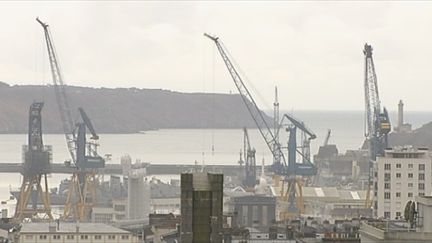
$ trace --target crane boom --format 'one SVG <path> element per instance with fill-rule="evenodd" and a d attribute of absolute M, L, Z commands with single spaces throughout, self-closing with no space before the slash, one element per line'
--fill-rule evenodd
<path fill-rule="evenodd" d="M 286 161 L 283 153 L 279 144 L 276 140 L 267 123 L 263 113 L 261 112 L 256 103 L 230 59 L 226 50 L 219 38 L 210 35 L 204 32 L 204 36 L 205 36 L 214 41 L 223 60 L 238 90 L 244 103 L 246 106 L 254 121 L 266 143 L 275 158 L 276 164 L 273 164 L 274 168 L 279 171 L 281 170 L 285 171 L 286 167 Z M 284 164 L 279 164 L 282 162 Z"/>
<path fill-rule="evenodd" d="M 38 18 L 35 19 L 40 23 L 44 30 L 51 71 L 52 77 L 53 82 L 55 90 L 55 94 L 58 106 L 64 132 L 67 144 L 68 149 L 73 163 L 76 163 L 75 152 L 75 144 L 76 136 L 74 132 L 74 123 L 72 117 L 68 100 L 65 86 L 66 86 L 62 76 L 60 65 L 57 56 L 49 28 L 48 24 L 44 23 Z"/>

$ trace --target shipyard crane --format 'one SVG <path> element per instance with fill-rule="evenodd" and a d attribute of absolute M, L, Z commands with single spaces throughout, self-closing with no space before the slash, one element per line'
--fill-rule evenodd
<path fill-rule="evenodd" d="M 43 102 L 33 102 L 29 109 L 28 140 L 28 144 L 23 147 L 23 172 L 22 170 L 23 179 L 20 191 L 19 197 L 17 201 L 15 213 L 15 219 L 22 220 L 25 218 L 37 218 L 40 216 L 44 219 L 52 220 L 50 197 L 48 185 L 48 174 L 51 173 L 51 168 L 52 148 L 43 144 L 42 131 L 42 116 L 41 112 L 44 104 Z M 38 208 L 38 200 L 41 200 L 43 204 L 43 208 Z"/>
<path fill-rule="evenodd" d="M 331 129 L 328 129 L 326 136 L 324 140 L 323 147 L 329 146 L 328 145 L 331 134 Z"/>
<path fill-rule="evenodd" d="M 288 202 L 288 210 L 284 212 L 281 212 L 280 219 L 288 219 L 293 217 L 299 213 L 304 213 L 303 186 L 303 180 L 300 176 L 315 176 L 317 172 L 315 165 L 311 162 L 310 155 L 310 141 L 316 138 L 315 133 L 305 125 L 305 123 L 296 118 L 292 115 L 284 114 L 280 124 L 289 134 L 287 147 L 288 151 L 288 169 L 289 173 L 283 182 L 281 190 L 281 195 L 282 199 Z M 298 139 L 297 132 L 299 129 L 301 133 L 300 137 L 301 139 L 300 144 L 298 144 Z M 299 154 L 301 162 L 296 159 Z M 285 185 L 286 183 L 287 190 L 285 190 Z"/>
<path fill-rule="evenodd" d="M 246 127 L 243 128 L 244 140 L 244 151 L 245 173 L 245 178 L 243 182 L 243 185 L 247 188 L 254 188 L 257 183 L 256 172 L 256 159 L 255 157 L 256 151 L 255 149 L 251 147 L 250 142 L 248 131 Z"/>
<path fill-rule="evenodd" d="M 275 157 L 275 162 L 272 166 L 273 171 L 283 175 L 287 173 L 286 168 L 287 166 L 285 158 L 280 145 L 278 144 L 276 139 L 269 126 L 262 111 L 258 107 L 256 103 L 248 89 L 245 85 L 240 75 L 234 66 L 225 47 L 219 39 L 219 37 L 215 37 L 205 33 L 204 35 L 210 39 L 215 43 L 222 58 L 235 84 L 246 107 L 253 119 L 260 132 L 273 156 Z"/>
<path fill-rule="evenodd" d="M 369 167 L 368 185 L 365 206 L 369 209 L 372 205 L 372 201 L 370 197 L 370 189 L 373 178 L 373 166 L 376 160 L 377 156 L 381 156 L 384 155 L 384 151 L 387 147 L 388 143 L 387 136 L 391 129 L 390 119 L 389 118 L 388 113 L 385 107 L 381 110 L 381 103 L 379 97 L 377 78 L 374 63 L 372 56 L 372 46 L 366 43 L 363 51 L 365 58 L 364 88 L 365 94 L 365 109 L 366 123 L 365 136 L 368 143 Z"/>
<path fill-rule="evenodd" d="M 244 103 L 247 108 L 266 143 L 274 158 L 274 161 L 272 167 L 273 172 L 278 176 L 284 177 L 283 180 L 289 184 L 293 184 L 293 180 L 296 180 L 297 175 L 302 175 L 307 176 L 316 174 L 316 170 L 310 160 L 304 160 L 309 163 L 296 163 L 289 165 L 286 160 L 280 144 L 276 136 L 272 132 L 264 116 L 263 112 L 261 112 L 248 89 L 245 85 L 240 75 L 234 66 L 232 59 L 225 47 L 219 38 L 205 33 L 204 35 L 214 42 L 237 88 Z M 295 199 L 296 194 L 295 189 L 289 186 L 286 194 L 292 195 L 293 200 L 293 204 L 288 207 L 288 213 L 281 216 L 286 219 L 299 215 L 301 212 L 301 208 L 299 209 Z M 296 124 L 297 127 L 302 127 L 305 131 L 309 132 L 311 131 L 305 128 L 304 124 Z M 278 103 L 276 97 L 275 102 L 275 112 L 278 111 Z M 316 137 L 312 132 L 310 137 Z M 275 94 L 277 94 L 277 90 L 275 90 Z M 294 123 L 298 121 L 291 121 Z"/>
<path fill-rule="evenodd" d="M 96 182 L 95 175 L 97 168 L 104 168 L 105 162 L 96 152 L 97 140 L 99 138 L 95 132 L 90 120 L 81 107 L 79 110 L 83 122 L 79 123 L 75 125 L 72 117 L 66 90 L 66 85 L 64 81 L 57 55 L 48 25 L 37 18 L 37 22 L 43 27 L 54 86 L 56 98 L 62 123 L 67 145 L 71 158 L 73 164 L 76 170 L 72 177 L 63 216 L 62 219 L 68 219 L 72 217 L 76 220 L 83 221 L 87 220 L 92 207 L 95 205 L 96 197 L 93 188 Z M 91 138 L 94 142 L 86 143 L 86 132 L 85 127 L 89 128 L 92 134 Z M 92 196 L 88 197 L 89 193 Z"/>

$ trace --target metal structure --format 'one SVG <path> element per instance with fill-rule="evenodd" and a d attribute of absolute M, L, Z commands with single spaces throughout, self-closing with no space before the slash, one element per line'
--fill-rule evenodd
<path fill-rule="evenodd" d="M 256 168 L 256 159 L 255 157 L 256 151 L 255 149 L 251 147 L 248 132 L 246 127 L 243 128 L 244 138 L 244 156 L 245 168 L 244 166 L 245 172 L 245 178 L 243 182 L 243 185 L 247 188 L 254 188 L 257 183 Z"/>
<path fill-rule="evenodd" d="M 276 162 L 272 166 L 274 171 L 282 175 L 287 173 L 287 166 L 285 158 L 283 153 L 281 147 L 277 141 L 268 124 L 262 111 L 258 107 L 256 103 L 248 89 L 245 85 L 240 75 L 234 66 L 232 62 L 226 49 L 218 38 L 205 33 L 204 35 L 210 39 L 215 43 L 222 58 L 237 88 L 239 92 L 244 103 L 258 128 L 268 147 L 272 153 L 274 157 Z"/>
<path fill-rule="evenodd" d="M 310 155 L 310 141 L 316 138 L 316 135 L 301 121 L 292 116 L 293 115 L 284 114 L 280 126 L 286 129 L 289 134 L 288 145 L 287 143 L 288 155 L 288 170 L 289 172 L 282 185 L 281 192 L 282 199 L 288 202 L 288 210 L 281 213 L 280 218 L 283 219 L 288 219 L 304 212 L 304 203 L 303 199 L 302 188 L 304 181 L 299 176 L 314 176 L 317 172 L 315 165 L 311 162 Z M 300 129 L 300 145 L 298 142 L 298 137 L 297 130 Z M 297 160 L 297 156 L 299 155 L 301 159 L 301 164 Z M 287 189 L 285 192 L 285 185 L 286 184 Z"/>
<path fill-rule="evenodd" d="M 390 120 L 386 108 L 381 109 L 381 103 L 379 97 L 377 78 L 374 63 L 372 56 L 372 46 L 366 43 L 363 51 L 365 58 L 364 90 L 365 92 L 365 109 L 366 123 L 365 136 L 368 143 L 369 159 L 369 172 L 368 187 L 365 206 L 369 208 L 372 206 L 372 201 L 370 197 L 370 189 L 373 177 L 373 166 L 376 160 L 376 157 L 384 154 L 384 151 L 388 144 L 387 136 L 391 129 Z"/>
<path fill-rule="evenodd" d="M 284 195 L 290 195 L 290 198 L 293 198 L 293 204 L 289 206 L 288 213 L 282 216 L 286 219 L 289 217 L 297 216 L 301 212 L 298 208 L 296 201 L 296 191 L 292 186 L 293 183 L 299 185 L 301 180 L 297 178 L 297 175 L 304 176 L 316 175 L 316 169 L 310 161 L 309 155 L 310 153 L 308 149 L 310 140 L 316 137 L 312 132 L 304 126 L 304 123 L 285 115 L 284 119 L 287 118 L 295 127 L 290 134 L 290 141 L 288 147 L 290 159 L 287 162 L 279 142 L 279 129 L 275 129 L 275 133 L 273 134 L 263 114 L 258 107 L 250 92 L 245 85 L 239 73 L 234 66 L 231 60 L 232 58 L 218 37 L 215 37 L 208 34 L 203 34 L 215 43 L 222 58 L 240 94 L 242 99 L 253 119 L 266 143 L 273 155 L 274 161 L 272 165 L 272 169 L 275 174 L 283 177 L 283 184 L 288 183 L 288 187 Z M 302 163 L 297 163 L 295 160 L 295 155 L 297 150 L 296 135 L 296 129 L 299 128 L 309 136 L 309 139 L 304 140 L 302 155 L 305 158 Z M 275 90 L 275 115 L 277 112 L 277 118 L 279 115 L 279 105 L 277 99 L 277 90 Z M 280 126 L 275 123 L 275 127 L 279 128 Z M 293 180 L 297 180 L 299 183 L 294 183 Z"/>
<path fill-rule="evenodd" d="M 275 147 L 274 149 L 278 149 L 276 147 L 279 146 L 280 146 L 279 139 L 279 131 L 280 125 L 279 110 L 278 93 L 277 86 L 275 86 L 275 98 L 273 106 L 274 108 L 273 120 L 274 122 L 273 127 L 275 139 Z M 278 157 L 273 156 L 273 163 L 276 164 L 281 162 L 277 160 L 280 158 Z"/>
<path fill-rule="evenodd" d="M 42 135 L 42 118 L 41 114 L 43 103 L 41 102 L 35 102 L 30 106 L 29 113 L 28 145 L 23 147 L 23 180 L 20 191 L 20 196 L 17 203 L 15 213 L 15 218 L 19 220 L 26 218 L 31 218 L 40 217 L 46 219 L 52 220 L 50 197 L 47 176 L 51 171 L 50 167 L 52 156 L 52 150 L 50 146 L 44 146 Z M 38 208 L 38 200 L 42 200 L 43 204 L 43 208 Z M 29 203 L 31 203 L 31 207 L 29 208 Z"/>
<path fill-rule="evenodd" d="M 37 18 L 37 22 L 43 27 L 45 36 L 50 65 L 56 98 L 67 144 L 68 149 L 73 163 L 77 170 L 72 176 L 66 204 L 62 218 L 65 219 L 74 218 L 75 220 L 84 221 L 88 220 L 91 209 L 95 204 L 96 200 L 96 196 L 95 187 L 97 183 L 96 178 L 96 169 L 104 167 L 105 163 L 104 159 L 97 155 L 97 143 L 98 137 L 87 115 L 81 107 L 79 110 L 82 121 L 75 125 L 72 117 L 66 90 L 66 85 L 62 75 L 60 66 L 51 35 L 48 24 L 44 23 Z M 90 143 L 86 141 L 86 128 L 88 128 L 92 134 Z"/>
<path fill-rule="evenodd" d="M 328 146 L 329 140 L 331 136 L 331 129 L 328 129 L 326 136 L 323 143 L 323 147 Z"/>

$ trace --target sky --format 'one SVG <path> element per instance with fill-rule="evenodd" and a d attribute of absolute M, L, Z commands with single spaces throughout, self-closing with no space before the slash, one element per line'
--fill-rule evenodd
<path fill-rule="evenodd" d="M 97 87 L 129 87 L 163 89 L 185 92 L 204 92 L 233 93 L 237 91 L 213 43 L 203 36 L 204 31 L 219 36 L 245 75 L 244 79 L 262 109 L 270 109 L 273 102 L 274 86 L 278 86 L 281 110 L 364 110 L 364 94 L 363 85 L 364 65 L 363 46 L 368 41 L 374 48 L 374 59 L 381 101 L 390 110 L 396 110 L 399 99 L 403 99 L 407 110 L 416 111 L 432 111 L 430 100 L 432 68 L 432 2 L 414 2 L 408 1 L 392 2 L 382 1 L 312 2 L 259 2 L 255 1 L 187 2 L 102 1 L 86 2 L 50 2 L 0 2 L 0 80 L 12 84 L 50 84 L 51 80 L 42 27 L 34 20 L 38 16 L 50 26 L 66 83 L 70 85 Z"/>

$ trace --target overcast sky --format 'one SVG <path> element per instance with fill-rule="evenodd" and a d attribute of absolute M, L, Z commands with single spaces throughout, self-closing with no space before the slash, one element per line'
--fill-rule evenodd
<path fill-rule="evenodd" d="M 291 110 L 364 110 L 363 76 L 364 60 L 362 50 L 365 42 L 372 43 L 382 104 L 395 111 L 399 99 L 403 99 L 408 110 L 432 111 L 431 101 L 432 51 L 432 2 L 426 2 L 262 2 L 110 2 L 83 2 L 43 3 L 21 2 L 0 3 L 0 80 L 13 84 L 46 84 L 51 82 L 42 28 L 35 20 L 36 15 L 50 25 L 66 82 L 70 85 L 98 87 L 123 87 L 158 88 L 188 92 L 237 92 L 223 63 L 212 42 L 202 36 L 204 31 L 219 35 L 254 88 L 254 93 L 262 108 L 269 108 L 273 101 L 274 84 L 278 86 L 281 108 Z"/>

